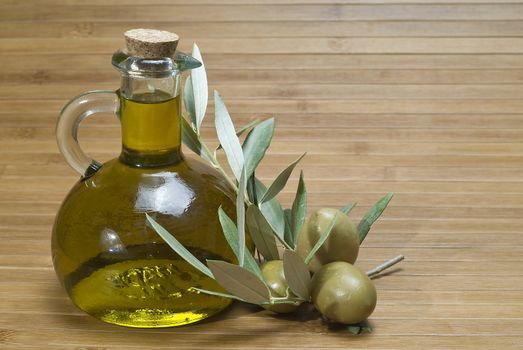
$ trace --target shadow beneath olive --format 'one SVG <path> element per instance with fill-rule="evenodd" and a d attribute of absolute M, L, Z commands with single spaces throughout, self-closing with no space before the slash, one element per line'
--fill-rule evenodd
<path fill-rule="evenodd" d="M 282 314 L 274 313 L 270 313 L 269 317 L 276 318 L 276 319 L 292 321 L 299 322 L 306 322 L 316 320 L 321 318 L 321 314 L 317 311 L 313 305 L 309 303 L 303 303 L 297 310 L 291 313 Z"/>
<path fill-rule="evenodd" d="M 403 271 L 403 268 L 394 268 L 380 273 L 369 278 L 372 280 L 376 279 L 378 279 L 389 276 L 393 274 L 398 273 Z"/>
<path fill-rule="evenodd" d="M 354 325 L 347 325 L 330 321 L 324 318 L 322 320 L 324 325 L 328 328 L 329 331 L 334 332 L 342 332 L 345 334 L 349 333 L 349 335 L 358 336 L 363 336 L 371 334 L 370 332 L 364 332 L 357 334 L 353 334 L 349 332 L 348 328 L 352 326 L 354 326 L 358 327 L 362 326 L 362 323 Z M 363 326 L 373 329 L 375 328 L 374 323 L 373 323 L 368 320 L 364 321 L 365 325 Z"/>
<path fill-rule="evenodd" d="M 351 327 L 360 327 L 365 328 L 367 327 L 373 329 L 374 327 L 372 323 L 367 319 L 356 324 L 345 324 L 332 321 L 327 318 L 322 316 L 322 325 L 327 327 L 330 332 L 341 334 L 339 333 L 343 333 L 345 335 L 362 336 L 371 333 L 365 331 L 358 333 L 353 333 L 348 329 Z M 326 309 L 326 313 L 332 314 L 336 314 L 336 305 L 331 305 Z"/>

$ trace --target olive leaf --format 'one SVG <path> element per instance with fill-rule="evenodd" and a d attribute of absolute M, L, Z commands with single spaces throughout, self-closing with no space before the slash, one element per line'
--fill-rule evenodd
<path fill-rule="evenodd" d="M 358 231 L 359 241 L 360 245 L 364 240 L 368 233 L 370 229 L 372 224 L 378 219 L 386 208 L 393 196 L 393 193 L 389 193 L 382 198 L 372 206 L 369 210 L 364 216 L 359 223 L 357 229 Z"/>
<path fill-rule="evenodd" d="M 272 229 L 261 212 L 258 207 L 254 205 L 250 205 L 247 209 L 246 218 L 247 226 L 249 230 L 250 236 L 259 252 L 260 252 L 266 260 L 279 260 L 279 255 L 276 244 Z"/>
<path fill-rule="evenodd" d="M 200 127 L 205 116 L 207 106 L 208 102 L 208 86 L 206 72 L 204 63 L 198 46 L 194 42 L 192 52 L 192 57 L 200 61 L 202 65 L 199 67 L 191 70 L 191 78 L 190 82 L 192 87 L 193 95 L 194 115 L 194 123 L 197 131 L 199 131 Z"/>
<path fill-rule="evenodd" d="M 292 172 L 299 161 L 304 157 L 306 153 L 304 153 L 297 159 L 289 165 L 279 174 L 266 192 L 265 192 L 260 201 L 261 204 L 275 197 L 285 186 Z"/>
<path fill-rule="evenodd" d="M 261 160 L 264 156 L 266 151 L 270 144 L 274 133 L 274 118 L 270 118 L 255 126 L 248 135 L 242 146 L 245 157 L 246 168 L 248 178 L 252 175 Z"/>
<path fill-rule="evenodd" d="M 239 129 L 236 131 L 237 136 L 240 136 L 247 131 L 252 128 L 259 124 L 262 121 L 258 118 L 255 119 L 249 122 L 243 126 Z"/>
<path fill-rule="evenodd" d="M 297 240 L 298 235 L 302 227 L 305 220 L 307 208 L 307 193 L 304 181 L 304 176 L 303 171 L 301 171 L 297 190 L 295 198 L 293 202 L 292 209 L 292 213 L 291 228 L 292 234 L 290 244 L 295 247 Z"/>
<path fill-rule="evenodd" d="M 214 277 L 211 271 L 190 252 L 172 235 L 146 213 L 146 218 L 149 223 L 152 227 L 165 242 L 181 257 L 188 263 L 194 267 L 202 273 L 212 278 Z"/>
<path fill-rule="evenodd" d="M 232 294 L 228 294 L 204 289 L 193 287 L 192 287 L 189 289 L 202 293 L 210 295 L 217 296 L 225 298 L 236 299 L 234 300 L 244 301 L 243 299 L 239 297 Z"/>
<path fill-rule="evenodd" d="M 240 253 L 239 240 L 239 236 L 237 228 L 232 219 L 223 211 L 221 206 L 218 211 L 219 220 L 225 237 L 228 243 L 235 255 L 239 259 Z M 263 275 L 256 261 L 252 255 L 249 250 L 244 250 L 244 267 L 255 274 L 261 279 L 263 279 Z"/>
<path fill-rule="evenodd" d="M 190 124 L 185 118 L 181 118 L 182 126 L 182 139 L 184 144 L 195 153 L 204 159 L 212 164 L 213 163 L 212 156 L 210 155 L 205 147 L 203 147 L 198 136 L 193 128 Z"/>
<path fill-rule="evenodd" d="M 237 225 L 239 240 L 239 254 L 238 258 L 240 267 L 244 265 L 245 249 L 245 200 L 246 184 L 247 180 L 246 171 L 245 167 L 242 167 L 240 180 L 238 186 L 238 192 L 236 198 Z"/>
<path fill-rule="evenodd" d="M 348 215 L 357 204 L 358 203 L 348 203 L 343 207 L 339 210 Z"/>
<path fill-rule="evenodd" d="M 184 144 L 190 148 L 193 152 L 199 155 L 201 155 L 201 143 L 196 133 L 193 128 L 185 118 L 181 118 L 182 128 L 182 137 Z"/>
<path fill-rule="evenodd" d="M 337 212 L 334 217 L 331 221 L 326 229 L 321 235 L 320 237 L 307 256 L 304 262 L 308 265 L 314 256 L 317 251 L 318 251 L 329 236 L 337 220 L 338 216 Z"/>
<path fill-rule="evenodd" d="M 271 227 L 276 234 L 280 241 L 285 242 L 284 237 L 285 226 L 284 213 L 282 208 L 276 197 L 266 202 L 259 204 L 259 207 L 264 216 Z M 254 183 L 255 187 L 255 196 L 260 199 L 267 190 L 265 186 L 255 177 Z"/>
<path fill-rule="evenodd" d="M 232 294 L 238 296 L 246 302 L 256 304 L 261 304 L 270 301 L 270 295 L 268 287 L 253 273 L 237 265 L 228 263 L 223 261 L 213 260 L 207 260 L 207 263 L 215 279 L 220 285 L 222 287 Z"/>
<path fill-rule="evenodd" d="M 237 180 L 240 181 L 242 169 L 244 165 L 244 157 L 241 145 L 237 136 L 229 113 L 221 97 L 217 91 L 214 91 L 215 107 L 215 125 L 218 138 L 225 152 L 229 164 Z"/>
<path fill-rule="evenodd" d="M 260 123 L 260 118 L 259 120 L 258 118 L 251 121 L 236 131 L 236 135 L 239 137 L 240 136 L 248 130 L 253 127 Z M 215 151 L 222 149 L 222 145 L 220 144 L 216 147 Z"/>
<path fill-rule="evenodd" d="M 366 333 L 372 333 L 372 327 L 368 320 L 366 320 L 356 324 L 347 326 L 347 330 L 351 333 L 355 335 Z"/>
<path fill-rule="evenodd" d="M 304 300 L 308 300 L 310 296 L 310 292 L 311 278 L 309 270 L 307 266 L 301 258 L 294 252 L 289 250 L 285 250 L 283 256 L 283 261 L 284 275 L 291 291 L 297 296 Z"/>
<path fill-rule="evenodd" d="M 185 109 L 188 114 L 193 125 L 197 125 L 194 96 L 192 81 L 190 75 L 186 80 L 185 82 L 183 100 Z"/>

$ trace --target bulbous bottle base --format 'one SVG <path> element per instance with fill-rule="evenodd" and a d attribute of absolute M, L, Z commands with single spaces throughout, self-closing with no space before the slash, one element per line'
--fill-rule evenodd
<path fill-rule="evenodd" d="M 143 328 L 156 328 L 182 326 L 208 318 L 222 311 L 230 304 L 229 300 L 207 296 L 202 297 L 199 292 L 189 289 L 178 280 L 172 279 L 167 279 L 163 273 L 180 268 L 185 268 L 184 263 L 180 261 L 155 260 L 149 261 L 130 261 L 101 269 L 78 283 L 71 291 L 71 297 L 73 301 L 80 309 L 104 322 L 128 327 Z M 124 279 L 133 280 L 124 287 L 114 290 L 110 290 L 105 294 L 99 290 L 104 280 L 119 283 Z M 194 310 L 179 309 L 180 302 L 184 305 L 197 304 Z M 212 283 L 199 279 L 196 283 L 208 288 Z M 164 281 L 153 281 L 155 277 Z M 189 281 L 193 281 L 192 276 Z"/>
<path fill-rule="evenodd" d="M 147 223 L 145 212 L 151 215 L 186 247 L 199 261 L 216 260 L 233 261 L 234 255 L 223 236 L 217 213 L 220 206 L 230 213 L 234 214 L 233 196 L 220 177 L 209 167 L 199 162 L 189 159 L 173 166 L 161 168 L 137 168 L 128 166 L 116 160 L 107 163 L 91 177 L 77 183 L 64 202 L 57 216 L 53 234 L 53 263 L 58 276 L 74 304 L 83 311 L 105 322 L 123 326 L 143 328 L 158 328 L 184 325 L 202 320 L 220 312 L 230 304 L 232 300 L 199 292 L 195 288 L 221 292 L 225 292 L 215 281 L 190 265 L 171 249 Z"/>
<path fill-rule="evenodd" d="M 218 313 L 223 310 L 221 309 L 213 313 L 194 313 L 190 312 L 180 313 L 174 312 L 170 310 L 160 310 L 146 309 L 144 310 L 130 310 L 126 311 L 116 310 L 110 310 L 102 315 L 92 315 L 100 320 L 110 324 L 134 328 L 164 328 L 188 325 L 205 319 Z"/>
<path fill-rule="evenodd" d="M 210 290 L 221 290 L 215 281 L 197 271 L 183 260 L 163 259 L 146 259 L 128 260 L 104 266 L 82 278 L 82 274 L 93 269 L 86 267 L 82 267 L 69 276 L 66 282 L 66 288 L 73 302 L 83 311 L 105 322 L 123 326 L 141 328 L 155 328 L 179 326 L 196 322 L 214 315 L 225 309 L 232 302 L 227 299 L 211 296 L 192 289 L 193 287 Z"/>

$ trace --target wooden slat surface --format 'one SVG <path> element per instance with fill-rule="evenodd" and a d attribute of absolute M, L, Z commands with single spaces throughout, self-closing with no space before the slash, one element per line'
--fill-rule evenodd
<path fill-rule="evenodd" d="M 437 349 L 523 349 L 523 1 L 463 0 L 454 3 L 447 0 L 193 0 L 116 1 L 4 0 L 0 2 L 0 311 L 0 348 L 11 349 L 260 349 L 264 348 Z M 219 89 L 238 125 L 260 116 L 275 116 L 278 124 L 273 145 L 258 175 L 268 183 L 279 169 L 307 150 L 308 154 L 303 162 L 311 209 L 357 201 L 360 206 L 351 214 L 356 221 L 384 192 L 395 191 L 396 197 L 363 246 L 358 264 L 365 269 L 401 252 L 408 258 L 392 273 L 375 280 L 380 303 L 371 318 L 375 332 L 355 338 L 322 323 L 320 318 L 303 310 L 296 319 L 274 316 L 249 306 L 236 305 L 214 320 L 193 326 L 160 330 L 132 330 L 104 324 L 75 310 L 57 282 L 52 268 L 49 239 L 54 216 L 64 196 L 77 178 L 58 153 L 54 139 L 54 126 L 59 109 L 75 94 L 92 89 L 116 89 L 120 80 L 110 64 L 110 54 L 122 45 L 121 33 L 130 27 L 151 27 L 177 31 L 182 37 L 180 48 L 189 52 L 193 40 L 202 48 L 212 89 Z M 87 152 L 104 162 L 118 154 L 120 138 L 116 118 L 99 115 L 84 123 L 79 135 Z M 295 174 L 279 198 L 289 206 L 297 181 Z M 213 141 L 212 121 L 206 120 L 201 133 Z"/>

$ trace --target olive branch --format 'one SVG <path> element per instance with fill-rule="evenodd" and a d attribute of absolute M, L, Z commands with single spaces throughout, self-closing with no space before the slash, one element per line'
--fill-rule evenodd
<path fill-rule="evenodd" d="M 281 170 L 268 188 L 256 176 L 256 171 L 272 141 L 275 125 L 274 118 L 256 119 L 237 129 L 220 94 L 214 90 L 215 124 L 219 145 L 212 150 L 201 137 L 201 126 L 206 114 L 208 99 L 208 87 L 205 66 L 198 46 L 193 44 L 192 56 L 202 62 L 202 66 L 193 70 L 184 85 L 184 101 L 185 111 L 182 120 L 182 142 L 220 173 L 236 194 L 236 223 L 220 207 L 217 214 L 225 237 L 239 264 L 216 260 L 207 260 L 205 264 L 199 260 L 172 235 L 146 213 L 147 222 L 171 248 L 186 261 L 206 276 L 212 278 L 230 294 L 196 288 L 192 288 L 195 292 L 234 299 L 260 305 L 290 304 L 295 305 L 310 301 L 310 285 L 311 279 L 308 264 L 330 235 L 336 222 L 335 216 L 304 260 L 295 252 L 298 236 L 304 224 L 307 210 L 307 193 L 303 171 L 300 176 L 292 207 L 284 209 L 276 197 L 286 185 L 292 173 L 305 153 Z M 289 287 L 285 296 L 272 295 L 258 263 L 272 260 L 282 260 L 285 277 Z M 375 221 L 379 218 L 392 198 L 391 192 L 375 204 L 364 216 L 358 225 L 358 237 L 361 244 Z M 372 277 L 402 260 L 404 256 L 398 256 L 367 272 Z M 247 229 L 259 255 L 258 262 L 246 246 L 246 233 Z M 217 155 L 220 150 L 224 152 L 233 177 L 229 176 L 225 168 L 219 161 Z M 356 204 L 351 202 L 339 210 L 347 216 Z M 278 243 L 285 248 L 281 256 Z M 242 144 L 239 136 L 247 134 Z"/>

